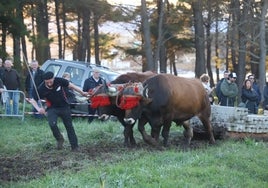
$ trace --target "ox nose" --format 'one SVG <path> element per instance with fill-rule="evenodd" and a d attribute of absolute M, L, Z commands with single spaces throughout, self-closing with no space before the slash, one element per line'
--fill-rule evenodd
<path fill-rule="evenodd" d="M 136 121 L 132 118 L 124 118 L 125 123 L 130 124 L 134 124 L 135 122 Z"/>
<path fill-rule="evenodd" d="M 98 119 L 102 121 L 107 121 L 109 119 L 109 115 L 105 114 L 102 114 L 101 117 L 100 115 Z"/>

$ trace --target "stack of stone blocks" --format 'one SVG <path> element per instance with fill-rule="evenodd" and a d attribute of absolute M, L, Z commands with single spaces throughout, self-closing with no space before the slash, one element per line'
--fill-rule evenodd
<path fill-rule="evenodd" d="M 222 127 L 226 129 L 226 130 L 230 132 L 251 133 L 268 133 L 268 116 L 264 115 L 257 115 L 249 114 L 247 108 L 234 107 L 230 107 L 217 105 L 212 105 L 211 108 L 211 118 L 210 116 L 212 126 Z M 202 126 L 201 122 L 197 117 L 193 117 L 190 121 L 190 122 L 193 127 L 196 126 Z"/>

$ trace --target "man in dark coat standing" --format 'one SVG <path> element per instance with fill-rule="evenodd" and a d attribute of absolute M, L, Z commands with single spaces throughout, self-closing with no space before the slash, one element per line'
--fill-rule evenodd
<path fill-rule="evenodd" d="M 84 83 L 83 90 L 84 92 L 88 92 L 91 93 L 94 88 L 102 84 L 103 82 L 102 78 L 100 77 L 100 73 L 98 69 L 93 69 L 92 76 L 86 79 Z M 89 116 L 88 121 L 90 123 L 93 121 L 95 113 L 96 113 L 97 109 L 91 108 L 90 104 L 88 107 L 88 112 Z"/>
<path fill-rule="evenodd" d="M 36 91 L 38 87 L 43 81 L 43 79 L 44 71 L 39 68 L 39 65 L 37 60 L 33 60 L 30 64 L 30 68 L 25 80 L 25 88 L 27 95 L 27 97 L 32 98 L 33 98 L 33 92 L 37 92 Z M 44 116 L 36 113 L 37 112 L 35 108 L 33 108 L 32 110 L 33 114 L 34 112 L 33 117 L 40 118 Z M 38 101 L 39 106 L 41 105 L 41 101 Z"/>
<path fill-rule="evenodd" d="M 20 114 L 19 113 L 19 106 L 20 94 L 19 92 L 21 84 L 20 82 L 20 78 L 18 72 L 14 69 L 12 67 L 13 65 L 13 61 L 11 59 L 7 59 L 4 64 L 5 68 L 5 70 L 3 76 L 3 83 L 8 91 L 9 90 L 10 90 L 7 95 L 6 104 L 6 114 L 11 115 L 11 114 L 16 115 Z"/>
<path fill-rule="evenodd" d="M 36 86 L 37 88 L 43 81 L 43 77 L 44 71 L 39 68 L 39 66 L 38 61 L 34 60 L 30 63 L 30 69 L 26 77 L 25 83 L 25 87 L 27 94 L 29 98 L 32 98 L 33 94 L 34 88 Z M 34 84 L 36 85 L 34 86 Z M 33 82 L 34 80 L 34 83 Z"/>

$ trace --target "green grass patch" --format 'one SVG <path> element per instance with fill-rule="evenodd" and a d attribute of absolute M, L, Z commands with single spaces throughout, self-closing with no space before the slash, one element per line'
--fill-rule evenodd
<path fill-rule="evenodd" d="M 216 145 L 208 146 L 206 141 L 195 140 L 191 143 L 198 145 L 187 151 L 183 151 L 180 144 L 174 144 L 182 139 L 182 131 L 180 127 L 172 126 L 170 137 L 171 143 L 169 147 L 161 150 L 149 146 L 143 142 L 135 125 L 134 132 L 138 147 L 126 149 L 123 145 L 123 128 L 117 121 L 100 122 L 96 121 L 88 125 L 86 119 L 75 118 L 73 122 L 78 138 L 81 151 L 76 153 L 71 152 L 64 125 L 59 120 L 59 127 L 65 138 L 64 149 L 59 151 L 55 149 L 55 141 L 46 120 L 42 120 L 26 117 L 24 121 L 14 118 L 1 118 L 0 127 L 0 187 L 30 188 L 43 187 L 47 188 L 51 187 L 82 187 L 97 188 L 101 187 L 110 188 L 135 188 L 144 187 L 148 188 L 189 187 L 214 187 L 268 187 L 268 165 L 267 161 L 268 151 L 268 144 L 265 142 L 246 139 L 242 141 L 226 140 L 218 140 Z"/>

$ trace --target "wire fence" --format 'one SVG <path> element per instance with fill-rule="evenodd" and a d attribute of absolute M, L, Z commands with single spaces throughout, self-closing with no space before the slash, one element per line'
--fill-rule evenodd
<path fill-rule="evenodd" d="M 21 118 L 22 122 L 24 119 L 26 114 L 27 115 L 39 115 L 39 113 L 37 112 L 29 111 L 25 111 L 26 103 L 27 99 L 25 94 L 23 91 L 15 90 L 4 90 L 1 95 L 0 108 L 0 117 L 16 117 Z M 71 116 L 74 117 L 98 117 L 98 115 L 97 114 L 91 115 L 93 114 L 87 114 L 86 110 L 84 113 L 72 113 Z M 91 104 L 89 103 L 83 103 L 85 102 L 79 103 L 72 103 L 69 105 L 83 106 L 87 106 Z M 43 103 L 44 103 L 44 101 L 40 101 Z"/>
<path fill-rule="evenodd" d="M 25 96 L 24 92 L 17 90 L 4 90 L 1 95 L 1 111 L 0 116 L 13 117 L 18 117 L 24 120 L 25 108 Z"/>

